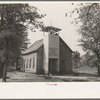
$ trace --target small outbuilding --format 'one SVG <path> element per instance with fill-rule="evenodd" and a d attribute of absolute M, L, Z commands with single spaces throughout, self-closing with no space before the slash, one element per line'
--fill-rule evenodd
<path fill-rule="evenodd" d="M 23 58 L 22 64 L 22 68 L 25 72 L 26 71 L 32 72 L 37 74 L 41 74 L 45 72 L 46 73 L 56 74 L 61 73 L 59 74 L 71 73 L 72 71 L 72 54 L 73 52 L 69 47 L 63 40 L 59 35 L 59 32 L 61 29 L 50 26 L 43 28 L 44 35 L 45 34 L 43 39 L 39 40 L 32 44 L 29 48 L 22 52 L 22 60 Z"/>

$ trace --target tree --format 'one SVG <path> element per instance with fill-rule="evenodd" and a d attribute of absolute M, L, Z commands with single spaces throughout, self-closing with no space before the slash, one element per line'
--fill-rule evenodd
<path fill-rule="evenodd" d="M 77 51 L 76 50 L 73 54 L 73 64 L 75 68 L 78 68 L 80 63 L 81 57 L 80 58 L 80 53 Z"/>
<path fill-rule="evenodd" d="M 87 52 L 86 54 L 82 55 L 81 59 L 82 61 L 82 66 L 87 66 L 88 65 L 90 67 L 96 67 L 97 65 L 97 57 L 96 56 L 92 54 L 91 56 L 91 54 Z"/>
<path fill-rule="evenodd" d="M 83 49 L 87 54 L 88 51 L 90 55 L 95 55 L 97 60 L 96 61 L 98 69 L 98 75 L 100 75 L 100 4 L 98 3 L 81 3 L 77 6 L 79 7 L 75 9 L 72 13 L 75 13 L 75 10 L 79 16 L 76 19 L 75 17 L 75 21 L 78 25 L 80 23 L 81 26 L 80 27 L 78 31 L 81 35 L 82 37 L 79 42 Z"/>
<path fill-rule="evenodd" d="M 6 82 L 7 68 L 8 67 L 11 60 L 19 62 L 18 61 L 18 60 L 20 57 L 21 51 L 26 49 L 27 48 L 28 40 L 27 35 L 28 37 L 27 29 L 30 28 L 34 29 L 35 28 L 39 28 L 43 26 L 42 22 L 38 21 L 40 19 L 45 16 L 41 14 L 40 15 L 37 11 L 37 8 L 33 7 L 34 6 L 30 6 L 27 4 L 0 4 L 0 64 L 1 76 L 4 82 Z"/>

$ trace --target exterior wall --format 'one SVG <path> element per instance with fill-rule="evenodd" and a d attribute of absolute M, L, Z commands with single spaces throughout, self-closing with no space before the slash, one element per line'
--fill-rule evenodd
<path fill-rule="evenodd" d="M 36 73 L 37 59 L 37 53 L 31 53 L 29 54 L 23 55 L 23 66 L 25 71 L 29 71 L 35 73 Z"/>
<path fill-rule="evenodd" d="M 59 59 L 59 36 L 54 34 L 49 34 L 49 58 L 54 58 Z"/>
<path fill-rule="evenodd" d="M 62 39 L 60 37 L 60 63 L 59 61 L 60 65 L 60 73 L 71 73 L 72 71 L 72 52 Z"/>
<path fill-rule="evenodd" d="M 43 69 L 44 71 L 43 66 L 43 46 L 41 47 L 37 50 L 37 74 L 39 74 L 43 73 Z"/>
<path fill-rule="evenodd" d="M 48 35 L 44 36 L 43 42 L 44 46 L 43 59 L 43 67 L 45 71 L 46 75 L 47 74 L 49 69 L 48 70 L 49 64 L 49 35 L 47 34 Z"/>
<path fill-rule="evenodd" d="M 52 71 L 53 71 L 53 69 L 54 69 L 54 72 L 58 73 L 59 72 L 59 36 L 54 34 L 49 34 L 49 59 L 51 59 L 51 61 L 54 60 L 52 63 L 53 64 L 53 62 L 55 63 L 54 66 L 52 65 L 51 67 L 53 66 L 53 67 L 55 67 L 55 68 L 52 68 Z M 50 61 L 50 60 L 49 60 Z M 55 62 L 54 62 L 55 61 Z"/>

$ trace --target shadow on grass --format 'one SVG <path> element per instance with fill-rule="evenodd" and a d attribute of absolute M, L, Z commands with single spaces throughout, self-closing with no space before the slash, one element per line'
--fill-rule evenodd
<path fill-rule="evenodd" d="M 52 74 L 52 76 L 87 76 L 96 77 L 100 77 L 100 75 L 87 73 L 81 73 L 77 72 L 73 72 L 71 73 L 59 74 Z"/>
<path fill-rule="evenodd" d="M 73 74 L 71 75 L 76 76 L 83 76 L 96 77 L 100 77 L 100 75 L 95 74 L 85 73 L 73 72 Z"/>
<path fill-rule="evenodd" d="M 88 82 L 88 80 L 82 79 L 74 79 L 66 78 L 68 79 L 63 79 L 63 81 L 68 82 Z"/>

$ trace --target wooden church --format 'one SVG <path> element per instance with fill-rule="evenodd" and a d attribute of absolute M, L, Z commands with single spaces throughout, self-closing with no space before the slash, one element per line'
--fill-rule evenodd
<path fill-rule="evenodd" d="M 48 26 L 44 28 L 43 31 L 46 35 L 45 34 L 43 39 L 39 40 L 32 44 L 29 48 L 22 52 L 22 60 L 23 58 L 22 65 L 22 69 L 25 71 L 27 71 L 38 74 L 41 74 L 45 72 L 45 73 L 58 74 L 58 73 L 60 74 L 71 73 L 72 71 L 72 54 L 73 52 L 69 47 L 63 40 L 59 35 L 59 32 L 61 29 L 53 27 L 54 26 Z"/>

